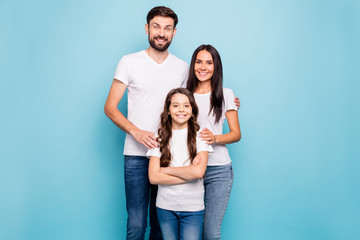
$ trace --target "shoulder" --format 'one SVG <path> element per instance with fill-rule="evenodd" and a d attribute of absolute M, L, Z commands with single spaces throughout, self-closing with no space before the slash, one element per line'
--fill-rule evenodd
<path fill-rule="evenodd" d="M 223 87 L 223 92 L 225 96 L 230 95 L 234 95 L 234 93 L 232 89 Z"/>
<path fill-rule="evenodd" d="M 169 52 L 169 56 L 172 61 L 175 62 L 175 63 L 187 68 L 188 66 L 187 62 L 170 53 Z"/>
<path fill-rule="evenodd" d="M 138 60 L 140 58 L 144 58 L 145 54 L 144 56 L 145 51 L 143 50 L 141 51 L 140 51 L 133 53 L 122 56 L 124 57 L 121 58 L 127 61 L 129 61 Z"/>

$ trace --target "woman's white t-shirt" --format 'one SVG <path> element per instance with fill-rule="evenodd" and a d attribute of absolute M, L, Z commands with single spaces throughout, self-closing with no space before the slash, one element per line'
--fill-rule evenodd
<path fill-rule="evenodd" d="M 199 123 L 201 128 L 207 128 L 212 131 L 214 135 L 223 135 L 223 125 L 226 118 L 225 113 L 229 110 L 237 110 L 236 104 L 234 102 L 234 98 L 235 98 L 234 94 L 232 90 L 228 88 L 223 88 L 224 103 L 223 104 L 223 111 L 219 122 L 215 124 L 215 116 L 212 111 L 209 115 L 211 93 L 202 94 L 198 94 L 194 93 L 194 97 L 199 108 L 198 124 Z M 212 146 L 214 151 L 213 153 L 209 153 L 208 166 L 225 165 L 231 163 L 231 159 L 227 148 L 225 144 L 213 144 Z"/>
<path fill-rule="evenodd" d="M 199 211 L 204 209 L 204 188 L 202 179 L 197 179 L 186 183 L 174 185 L 158 185 L 158 190 L 156 202 L 156 206 L 163 209 L 174 211 Z M 172 137 L 170 141 L 170 149 L 172 157 L 170 165 L 172 167 L 181 167 L 190 165 L 187 143 L 187 128 L 183 129 L 177 130 L 172 130 Z M 206 151 L 212 151 L 212 147 L 197 137 L 196 142 L 196 146 L 197 152 Z M 159 147 L 154 149 L 149 149 L 146 156 L 150 157 L 153 156 L 160 157 L 161 153 Z"/>

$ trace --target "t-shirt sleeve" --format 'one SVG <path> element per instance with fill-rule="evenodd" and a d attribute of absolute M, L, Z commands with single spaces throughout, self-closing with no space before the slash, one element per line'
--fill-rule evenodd
<path fill-rule="evenodd" d="M 153 149 L 149 149 L 147 152 L 147 157 L 149 158 L 153 156 L 155 157 L 159 157 L 160 159 L 161 155 L 160 148 L 155 148 Z"/>
<path fill-rule="evenodd" d="M 224 89 L 225 91 L 224 90 L 225 96 L 225 111 L 232 110 L 238 110 L 238 109 L 234 101 L 235 96 L 233 90 L 229 89 Z"/>
<path fill-rule="evenodd" d="M 199 137 L 199 131 L 196 139 L 197 149 L 196 147 L 197 153 L 203 151 L 213 152 L 213 150 L 212 146 L 208 144 Z"/>
<path fill-rule="evenodd" d="M 127 85 L 131 84 L 130 83 L 130 75 L 129 68 L 127 62 L 126 57 L 122 57 L 118 64 L 115 72 L 114 79 L 116 79 L 122 82 Z"/>

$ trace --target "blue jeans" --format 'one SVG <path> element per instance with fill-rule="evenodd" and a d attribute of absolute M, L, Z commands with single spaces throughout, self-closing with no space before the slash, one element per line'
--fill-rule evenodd
<path fill-rule="evenodd" d="M 233 180 L 233 171 L 231 163 L 227 165 L 215 166 L 208 166 L 204 177 L 205 197 L 205 206 L 204 223 L 204 227 L 203 238 L 207 240 L 210 239 L 220 239 L 221 235 L 221 225 L 224 217 L 228 202 L 232 186 Z"/>
<path fill-rule="evenodd" d="M 126 207 L 128 215 L 127 224 L 127 240 L 144 240 L 147 225 L 147 221 L 149 202 L 150 197 L 150 207 L 149 211 L 150 215 L 150 240 L 162 240 L 161 232 L 157 217 L 155 204 L 157 191 L 157 185 L 151 185 L 148 178 L 148 170 L 149 158 L 142 156 L 125 156 L 124 159 L 125 183 L 126 203 Z"/>
<path fill-rule="evenodd" d="M 201 240 L 202 238 L 203 221 L 204 215 L 204 210 L 192 212 L 177 211 L 173 211 L 157 208 L 157 213 L 161 228 L 162 233 L 165 240 Z"/>

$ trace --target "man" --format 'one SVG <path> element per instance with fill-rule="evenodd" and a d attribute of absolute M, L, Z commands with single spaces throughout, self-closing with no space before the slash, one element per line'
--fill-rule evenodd
<path fill-rule="evenodd" d="M 166 95 L 171 89 L 181 86 L 185 86 L 188 68 L 187 63 L 168 52 L 168 48 L 176 32 L 177 16 L 172 10 L 166 7 L 160 6 L 150 10 L 148 14 L 145 29 L 150 45 L 146 50 L 124 56 L 119 62 L 109 94 L 105 104 L 105 113 L 114 123 L 126 133 L 124 152 L 124 158 L 126 205 L 128 214 L 127 227 L 127 239 L 144 239 L 147 221 L 147 211 L 149 203 L 149 194 L 151 194 L 150 207 L 150 239 L 162 239 L 161 233 L 157 218 L 155 204 L 157 187 L 149 184 L 148 175 L 148 165 L 149 161 L 146 155 L 148 148 L 158 147 L 154 133 L 157 129 Z M 128 119 L 123 115 L 117 108 L 126 89 L 128 90 Z"/>

